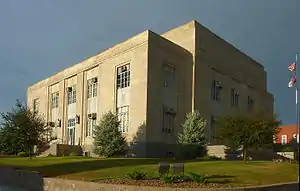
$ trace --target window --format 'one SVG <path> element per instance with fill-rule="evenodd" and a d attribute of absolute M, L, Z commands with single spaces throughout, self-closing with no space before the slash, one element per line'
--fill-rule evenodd
<path fill-rule="evenodd" d="M 238 107 L 239 103 L 239 94 L 236 89 L 233 89 L 232 87 L 231 92 L 231 103 L 232 107 Z"/>
<path fill-rule="evenodd" d="M 88 119 L 87 121 L 86 136 L 92 136 L 93 134 L 94 127 L 96 124 L 96 119 Z"/>
<path fill-rule="evenodd" d="M 287 144 L 287 135 L 282 135 L 281 138 L 281 143 L 283 144 Z"/>
<path fill-rule="evenodd" d="M 67 91 L 68 99 L 68 104 L 71 104 L 76 103 L 76 86 L 71 86 L 73 87 L 68 87 L 67 89 L 68 93 Z"/>
<path fill-rule="evenodd" d="M 129 106 L 122 106 L 118 108 L 117 109 L 117 113 L 118 119 L 120 122 L 119 131 L 125 133 L 123 132 L 128 132 L 129 120 Z"/>
<path fill-rule="evenodd" d="M 57 91 L 56 93 L 52 93 L 51 96 L 51 107 L 54 108 L 58 108 L 59 97 L 59 93 Z"/>
<path fill-rule="evenodd" d="M 220 101 L 220 96 L 221 86 L 219 81 L 213 80 L 212 85 L 212 100 Z"/>
<path fill-rule="evenodd" d="M 97 78 L 91 78 L 93 79 L 89 79 L 88 82 L 88 88 L 87 86 L 88 92 L 87 97 L 88 99 L 93 98 L 97 96 L 97 87 L 98 83 Z"/>
<path fill-rule="evenodd" d="M 68 127 L 75 127 L 76 122 L 75 118 L 70 118 L 72 119 L 68 119 Z"/>
<path fill-rule="evenodd" d="M 254 105 L 254 102 L 252 97 L 250 96 L 248 96 L 248 110 L 252 110 Z"/>
<path fill-rule="evenodd" d="M 38 112 L 39 110 L 39 98 L 37 98 L 33 100 L 33 110 L 34 112 Z"/>
<path fill-rule="evenodd" d="M 165 64 L 163 67 L 163 72 L 164 82 L 164 86 L 165 88 L 172 87 L 175 85 L 175 68 L 169 65 Z"/>
<path fill-rule="evenodd" d="M 163 121 L 162 132 L 166 133 L 167 134 L 172 133 L 174 131 L 175 123 L 175 119 L 176 113 L 172 110 L 174 109 L 170 108 L 163 106 Z"/>
<path fill-rule="evenodd" d="M 128 64 L 126 65 L 124 65 L 117 68 L 117 89 L 126 88 L 124 87 L 129 87 L 130 85 L 130 65 Z"/>

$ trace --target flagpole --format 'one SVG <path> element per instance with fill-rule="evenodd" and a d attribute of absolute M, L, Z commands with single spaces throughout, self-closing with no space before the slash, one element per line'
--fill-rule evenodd
<path fill-rule="evenodd" d="M 299 132 L 298 134 L 299 128 L 299 114 L 298 99 L 298 93 L 299 87 L 297 81 L 296 82 L 296 139 L 295 143 L 296 142 L 297 159 L 299 162 L 299 145 L 298 140 Z M 296 52 L 296 58 L 295 62 L 296 64 L 296 68 L 295 72 L 296 80 L 298 80 L 299 79 L 297 75 L 298 74 L 297 70 L 298 66 L 298 55 Z M 299 179 L 299 174 L 298 176 L 298 181 Z"/>
<path fill-rule="evenodd" d="M 296 84 L 295 90 L 296 88 L 296 99 L 295 97 L 296 103 L 296 140 L 295 142 L 296 146 L 295 144 L 296 153 L 295 151 L 296 156 L 297 157 L 295 157 L 298 162 L 299 165 L 299 145 L 298 140 L 299 132 L 298 134 L 299 128 L 299 115 L 298 98 L 298 92 L 299 88 L 297 80 L 300 78 L 297 77 L 298 71 L 297 73 L 298 65 L 298 55 L 296 52 L 296 58 L 295 63 L 296 67 L 295 70 L 296 82 L 295 86 Z M 299 181 L 299 168 L 297 169 L 298 175 L 298 183 Z"/>

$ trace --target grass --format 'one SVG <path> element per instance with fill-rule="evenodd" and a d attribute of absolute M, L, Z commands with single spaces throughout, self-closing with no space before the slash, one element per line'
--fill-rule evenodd
<path fill-rule="evenodd" d="M 127 173 L 137 170 L 147 173 L 148 176 L 155 177 L 157 176 L 157 163 L 166 160 L 158 159 L 98 159 L 86 157 L 55 157 L 35 158 L 31 159 L 27 158 L 15 158 L 0 158 L 0 165 L 13 166 L 28 170 L 37 171 L 46 177 L 58 177 L 68 179 L 94 181 L 101 179 L 118 178 L 124 178 Z M 261 185 L 279 183 L 296 181 L 297 179 L 298 165 L 287 163 L 274 163 L 267 161 L 249 161 L 246 165 L 241 161 L 224 161 L 185 161 L 185 172 L 192 172 L 200 174 L 205 174 L 214 179 L 225 178 L 226 180 L 230 180 L 230 184 L 234 186 L 240 186 Z"/>

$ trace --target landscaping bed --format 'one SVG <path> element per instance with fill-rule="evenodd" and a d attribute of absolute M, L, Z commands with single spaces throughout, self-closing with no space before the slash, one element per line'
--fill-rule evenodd
<path fill-rule="evenodd" d="M 191 181 L 186 181 L 177 183 L 169 184 L 165 183 L 158 178 L 155 178 L 151 179 L 138 180 L 126 179 L 111 179 L 94 181 L 98 183 L 111 184 L 121 185 L 123 184 L 127 185 L 144 186 L 161 187 L 165 187 L 184 188 L 230 188 L 231 186 L 227 184 L 212 183 L 204 184 L 198 183 Z"/>

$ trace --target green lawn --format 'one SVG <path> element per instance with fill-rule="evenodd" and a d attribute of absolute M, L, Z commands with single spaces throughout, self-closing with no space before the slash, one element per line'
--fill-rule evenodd
<path fill-rule="evenodd" d="M 146 172 L 149 177 L 157 176 L 157 163 L 163 160 L 155 159 L 99 159 L 83 157 L 55 157 L 35 158 L 31 159 L 25 158 L 19 158 L 0 158 L 0 165 L 7 165 L 20 167 L 24 169 L 36 171 L 40 172 L 44 177 L 59 177 L 67 179 L 86 180 L 93 180 L 113 178 L 123 178 L 125 174 L 136 170 Z M 206 174 L 210 176 L 217 176 L 230 180 L 230 184 L 235 186 L 260 185 L 296 181 L 297 179 L 298 165 L 287 163 L 275 163 L 264 161 L 252 161 L 245 164 L 241 161 L 185 161 L 185 172 L 193 172 L 201 174 Z"/>

